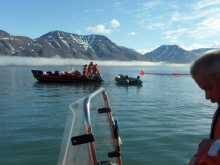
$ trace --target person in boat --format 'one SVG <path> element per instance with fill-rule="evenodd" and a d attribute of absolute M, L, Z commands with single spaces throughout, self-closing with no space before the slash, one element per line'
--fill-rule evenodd
<path fill-rule="evenodd" d="M 87 64 L 86 64 L 81 68 L 84 70 L 88 69 L 87 68 Z"/>
<path fill-rule="evenodd" d="M 91 78 L 94 74 L 95 75 L 99 73 L 99 71 L 97 65 L 98 64 L 93 65 L 92 70 Z"/>
<path fill-rule="evenodd" d="M 77 70 L 73 72 L 73 76 L 76 77 L 77 77 L 81 76 L 81 72 L 77 69 Z"/>
<path fill-rule="evenodd" d="M 83 73 L 82 77 L 87 77 L 88 73 L 87 64 L 82 67 L 83 71 Z"/>
<path fill-rule="evenodd" d="M 92 69 L 94 65 L 93 62 L 90 62 L 89 66 L 88 67 L 88 75 L 90 78 L 92 70 Z"/>
<path fill-rule="evenodd" d="M 220 49 L 208 52 L 201 56 L 191 64 L 190 68 L 190 72 L 192 77 L 200 88 L 205 91 L 205 97 L 213 103 L 217 103 L 218 107 L 214 114 L 212 121 L 212 124 L 209 139 L 203 139 L 198 146 L 198 151 L 191 160 L 190 159 L 189 165 L 219 165 L 220 163 Z"/>

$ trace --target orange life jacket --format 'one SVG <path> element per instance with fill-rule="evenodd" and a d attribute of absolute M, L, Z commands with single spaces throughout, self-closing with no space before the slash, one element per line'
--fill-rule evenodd
<path fill-rule="evenodd" d="M 83 77 L 86 77 L 88 74 L 88 70 L 87 69 L 83 71 Z"/>
<path fill-rule="evenodd" d="M 84 70 L 88 69 L 87 68 L 87 65 L 85 65 L 81 68 Z"/>
<path fill-rule="evenodd" d="M 213 118 L 211 130 L 210 137 L 210 139 L 214 139 L 212 141 L 210 140 L 211 141 L 207 144 L 199 155 L 198 154 L 194 155 L 194 157 L 190 160 L 189 165 L 219 165 L 220 163 L 220 108 L 219 106 L 215 113 Z"/>
<path fill-rule="evenodd" d="M 94 75 L 96 75 L 99 71 L 96 65 L 93 65 L 92 69 L 92 73 L 91 76 Z"/>
<path fill-rule="evenodd" d="M 73 73 L 75 78 L 76 77 L 77 77 L 81 75 L 81 72 L 78 70 L 77 70 Z"/>
<path fill-rule="evenodd" d="M 89 66 L 88 67 L 88 74 L 90 74 L 92 69 L 94 65 L 93 66 L 93 62 L 90 62 Z"/>
<path fill-rule="evenodd" d="M 92 69 L 93 71 L 94 72 L 95 72 L 99 71 L 96 65 L 94 65 Z"/>

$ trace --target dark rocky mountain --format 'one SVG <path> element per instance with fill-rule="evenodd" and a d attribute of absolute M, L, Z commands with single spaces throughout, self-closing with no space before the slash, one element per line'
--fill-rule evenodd
<path fill-rule="evenodd" d="M 138 61 L 157 61 L 150 56 L 144 56 L 132 49 L 124 47 L 118 46 L 106 37 L 101 35 L 91 35 L 85 36 L 68 33 L 60 31 L 53 31 L 46 34 L 36 39 L 31 39 L 27 37 L 21 36 L 15 36 L 8 33 L 4 31 L 0 30 L 0 55 L 15 56 L 22 56 L 29 57 L 27 56 L 36 57 L 52 57 L 58 55 L 63 58 L 70 58 L 98 60 L 108 60 L 131 61 L 133 60 Z"/>
<path fill-rule="evenodd" d="M 158 61 L 173 63 L 180 63 L 178 64 L 185 63 L 191 63 L 191 61 L 195 61 L 194 60 L 199 57 L 194 53 L 189 51 L 187 51 L 183 49 L 177 45 L 163 45 L 159 47 L 151 52 L 145 53 L 147 54 L 143 55 L 147 57 L 150 56 L 152 57 Z"/>
<path fill-rule="evenodd" d="M 44 35 L 39 38 L 33 39 L 23 36 L 18 36 L 12 35 L 4 31 L 0 30 L 0 55 L 13 56 L 36 57 L 52 57 L 58 55 L 62 58 L 73 58 L 91 60 L 104 60 L 133 61 L 152 61 L 150 62 L 160 61 L 172 63 L 189 63 L 197 58 L 202 54 L 206 52 L 216 48 L 204 48 L 187 51 L 176 45 L 163 45 L 154 50 L 143 55 L 132 49 L 121 46 L 118 46 L 106 37 L 101 35 L 89 35 L 85 36 L 59 31 L 53 31 L 48 33 Z"/>
<path fill-rule="evenodd" d="M 200 49 L 191 50 L 192 53 L 196 53 L 195 54 L 200 56 L 201 55 L 209 51 L 214 50 L 219 48 L 198 48 Z"/>

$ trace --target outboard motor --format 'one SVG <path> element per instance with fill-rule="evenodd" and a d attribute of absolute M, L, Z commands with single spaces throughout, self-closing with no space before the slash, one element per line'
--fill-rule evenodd
<path fill-rule="evenodd" d="M 102 78 L 101 74 L 99 73 L 98 72 L 95 76 L 95 79 L 99 80 L 100 82 L 104 81 Z"/>
<path fill-rule="evenodd" d="M 137 79 L 141 78 L 139 77 L 141 76 L 137 76 Z"/>

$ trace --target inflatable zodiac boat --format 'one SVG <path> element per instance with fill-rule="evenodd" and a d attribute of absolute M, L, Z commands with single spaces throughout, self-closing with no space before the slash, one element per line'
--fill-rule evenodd
<path fill-rule="evenodd" d="M 140 80 L 140 76 L 137 76 L 137 78 L 127 77 L 129 76 L 125 75 L 127 76 L 120 74 L 116 76 L 115 79 L 116 82 L 126 84 L 141 84 L 144 82 Z"/>
<path fill-rule="evenodd" d="M 43 81 L 58 82 L 78 83 L 99 83 L 103 81 L 101 74 L 99 73 L 92 77 L 74 76 L 71 72 L 51 71 L 44 72 L 40 70 L 32 70 L 33 76 L 35 78 L 39 81 Z"/>

